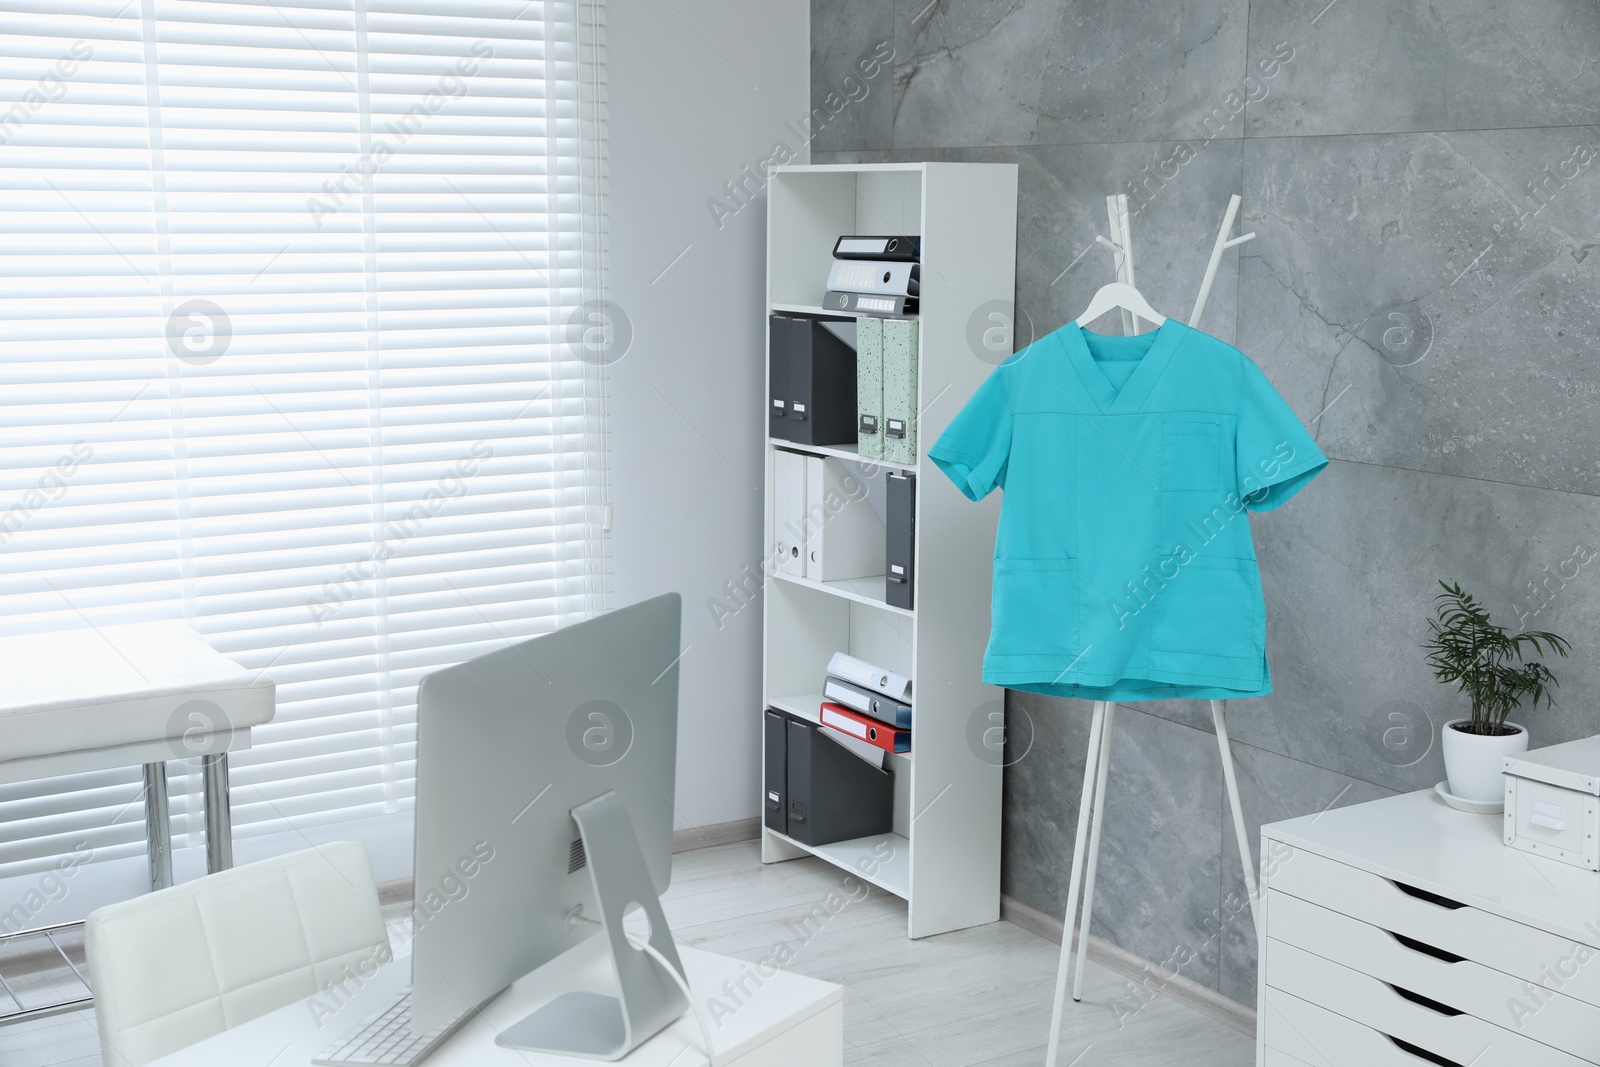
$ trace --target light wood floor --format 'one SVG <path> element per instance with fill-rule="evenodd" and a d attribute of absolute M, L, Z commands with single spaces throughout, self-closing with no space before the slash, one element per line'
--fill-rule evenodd
<path fill-rule="evenodd" d="M 753 962 L 770 956 L 789 960 L 785 968 L 845 986 L 845 1063 L 857 1067 L 1037 1067 L 1043 1065 L 1058 947 L 1005 922 L 917 941 L 905 938 L 905 903 L 850 878 L 847 874 L 812 857 L 763 867 L 754 841 L 679 854 L 664 908 L 681 942 Z M 1254 1061 L 1252 1040 L 1173 1001 L 1157 998 L 1120 1025 L 1111 1003 L 1127 995 L 1126 980 L 1090 962 L 1084 1002 L 1068 1007 L 1059 1067 L 1183 1065 L 1187 1067 L 1246 1067 Z M 0 1028 L 0 1064 L 4 1067 L 100 1067 L 92 1011 Z M 392 932 L 403 930 L 402 906 L 391 923 Z"/>

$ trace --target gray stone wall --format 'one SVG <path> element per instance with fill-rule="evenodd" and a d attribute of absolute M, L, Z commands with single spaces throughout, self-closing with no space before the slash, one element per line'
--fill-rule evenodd
<path fill-rule="evenodd" d="M 1041 335 L 1069 321 L 1110 274 L 1109 255 L 1089 245 L 1106 227 L 1104 195 L 1129 192 L 1140 286 L 1156 307 L 1186 320 L 1229 193 L 1243 195 L 1242 225 L 1259 236 L 1226 259 L 1201 328 L 1238 345 L 1262 366 L 1333 459 L 1330 468 L 1286 508 L 1252 519 L 1268 607 L 1273 696 L 1233 703 L 1228 717 L 1252 836 L 1261 823 L 1429 786 L 1444 777 L 1435 732 L 1463 704 L 1429 677 L 1418 648 L 1439 578 L 1461 580 L 1508 623 L 1555 630 L 1574 641 L 1574 657 L 1558 665 L 1560 706 L 1523 715 L 1537 746 L 1600 732 L 1598 651 L 1600 503 L 1600 9 L 1590 0 L 1439 0 L 1426 6 L 1377 0 L 1194 0 L 1181 4 L 1043 0 L 812 0 L 813 106 L 838 109 L 812 143 L 813 161 L 1004 160 L 1020 166 L 1018 285 L 1021 331 Z M 1119 708 L 1094 932 L 1152 961 L 1183 961 L 1182 974 L 1253 1006 L 1256 939 L 1239 910 L 1243 889 L 1207 706 L 1197 703 L 1135 703 Z M 1013 739 L 1031 725 L 1032 748 L 1006 773 L 1004 891 L 1049 913 L 1063 911 L 1090 706 L 1010 693 Z M 885 41 L 893 45 L 892 79 L 847 80 Z"/>

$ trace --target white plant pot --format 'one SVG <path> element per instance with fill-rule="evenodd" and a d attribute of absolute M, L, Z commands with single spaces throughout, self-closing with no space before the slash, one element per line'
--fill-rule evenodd
<path fill-rule="evenodd" d="M 1456 723 L 1471 722 L 1466 718 L 1448 721 L 1442 729 L 1442 750 L 1450 791 L 1455 797 L 1478 802 L 1490 802 L 1504 799 L 1504 782 L 1501 768 L 1503 756 L 1522 754 L 1528 749 L 1529 733 L 1519 724 L 1507 722 L 1506 726 L 1515 728 L 1515 734 L 1496 736 L 1477 735 L 1454 729 Z"/>

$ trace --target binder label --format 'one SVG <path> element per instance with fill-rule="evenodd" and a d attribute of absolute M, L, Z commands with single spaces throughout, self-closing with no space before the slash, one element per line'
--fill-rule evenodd
<path fill-rule="evenodd" d="M 844 716 L 836 714 L 824 708 L 821 712 L 821 719 L 824 724 L 852 735 L 863 740 L 868 739 L 868 730 L 866 726 Z"/>
<path fill-rule="evenodd" d="M 864 712 L 868 711 L 869 702 L 866 697 L 830 681 L 825 684 L 824 696 L 829 699 Z"/>

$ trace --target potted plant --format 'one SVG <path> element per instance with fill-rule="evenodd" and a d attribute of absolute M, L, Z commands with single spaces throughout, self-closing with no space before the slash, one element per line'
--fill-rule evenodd
<path fill-rule="evenodd" d="M 1542 662 L 1526 660 L 1528 653 L 1568 655 L 1569 643 L 1557 635 L 1542 631 L 1510 632 L 1493 622 L 1490 613 L 1458 584 L 1441 582 L 1436 619 L 1429 620 L 1431 637 L 1422 647 L 1429 651 L 1427 660 L 1439 682 L 1454 684 L 1471 699 L 1471 716 L 1446 722 L 1442 730 L 1442 746 L 1450 792 L 1460 799 L 1483 803 L 1503 799 L 1502 757 L 1526 751 L 1529 735 L 1523 726 L 1506 720 L 1527 699 L 1534 706 L 1552 704 L 1556 677 Z"/>

